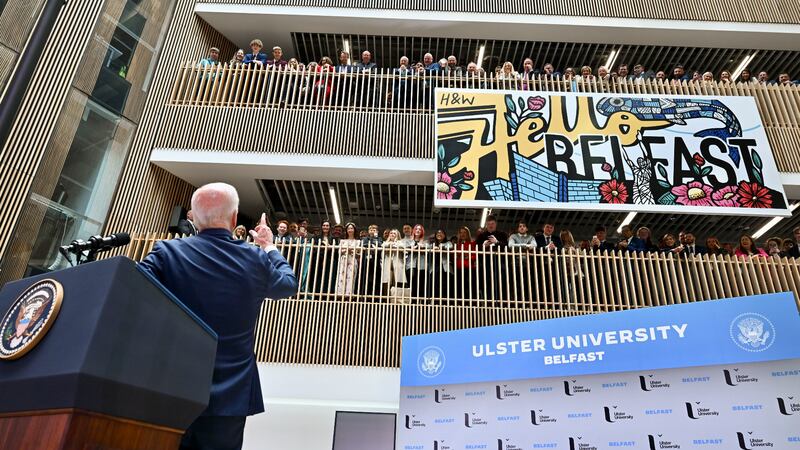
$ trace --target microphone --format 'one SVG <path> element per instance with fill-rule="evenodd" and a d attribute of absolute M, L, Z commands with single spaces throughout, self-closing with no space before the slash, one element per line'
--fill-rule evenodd
<path fill-rule="evenodd" d="M 129 233 L 117 233 L 105 237 L 98 235 L 90 237 L 88 241 L 80 240 L 74 240 L 71 244 L 60 247 L 60 252 L 66 256 L 68 252 L 78 255 L 85 251 L 89 251 L 92 255 L 96 253 L 109 250 L 113 248 L 127 245 L 131 241 Z"/>

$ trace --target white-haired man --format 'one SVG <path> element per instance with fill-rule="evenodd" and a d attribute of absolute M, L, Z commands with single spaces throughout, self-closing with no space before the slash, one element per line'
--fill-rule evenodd
<path fill-rule="evenodd" d="M 192 196 L 192 210 L 198 234 L 189 238 L 160 241 L 139 266 L 149 272 L 218 334 L 217 353 L 208 408 L 186 431 L 181 443 L 181 450 L 241 450 L 246 417 L 264 411 L 263 401 L 254 353 L 254 332 L 261 305 L 265 298 L 280 299 L 297 293 L 297 280 L 291 268 L 273 244 L 273 236 L 263 213 L 259 225 L 249 232 L 257 246 L 232 238 L 232 231 L 237 225 L 239 198 L 235 187 L 222 183 L 212 183 L 199 188 Z"/>

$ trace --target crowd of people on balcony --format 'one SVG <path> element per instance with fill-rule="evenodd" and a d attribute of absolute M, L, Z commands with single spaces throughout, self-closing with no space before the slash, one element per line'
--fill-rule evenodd
<path fill-rule="evenodd" d="M 452 55 L 437 59 L 430 53 L 426 53 L 420 61 L 412 63 L 408 57 L 402 56 L 396 66 L 385 68 L 391 73 L 397 75 L 440 75 L 458 77 L 474 77 L 492 75 L 499 80 L 513 81 L 531 80 L 541 77 L 559 78 L 571 81 L 603 81 L 607 82 L 624 80 L 633 81 L 658 80 L 671 83 L 696 82 L 748 83 L 794 85 L 800 84 L 800 80 L 793 80 L 788 72 L 784 72 L 775 77 L 765 71 L 753 72 L 747 68 L 743 69 L 734 81 L 731 71 L 724 70 L 716 76 L 712 72 L 701 70 L 687 71 L 683 65 L 676 65 L 670 70 L 652 70 L 637 62 L 630 70 L 627 63 L 617 64 L 616 71 L 600 65 L 595 71 L 591 66 L 567 67 L 560 71 L 550 63 L 546 63 L 539 68 L 531 58 L 525 58 L 520 66 L 522 70 L 517 70 L 512 62 L 506 61 L 488 74 L 477 62 L 470 62 L 465 66 L 460 65 L 456 56 Z M 354 64 L 348 51 L 339 51 L 336 64 L 329 56 L 322 57 L 320 61 L 304 63 L 295 58 L 284 59 L 283 49 L 278 46 L 273 47 L 270 56 L 264 52 L 262 40 L 253 39 L 250 44 L 250 51 L 239 49 L 228 62 L 229 67 L 250 67 L 325 73 L 347 73 L 374 72 L 381 68 L 373 61 L 373 54 L 365 49 Z M 200 67 L 209 67 L 223 64 L 219 49 L 213 46 L 209 51 L 208 56 L 200 61 Z"/>
<path fill-rule="evenodd" d="M 570 255 L 622 255 L 627 253 L 672 255 L 676 258 L 709 258 L 729 255 L 733 258 L 743 260 L 754 258 L 800 258 L 800 227 L 795 228 L 791 238 L 771 237 L 760 247 L 750 235 L 742 234 L 737 243 L 724 243 L 712 236 L 701 242 L 691 230 L 655 235 L 646 227 L 622 226 L 616 238 L 611 240 L 605 227 L 596 227 L 593 236 L 578 240 L 567 228 L 557 231 L 554 223 L 547 222 L 534 232 L 525 221 L 519 221 L 514 228 L 506 231 L 499 228 L 496 217 L 489 215 L 484 226 L 474 230 L 464 225 L 451 236 L 445 229 L 427 230 L 424 225 L 406 223 L 402 227 L 381 229 L 376 223 L 360 230 L 354 223 L 338 224 L 326 219 L 317 226 L 312 226 L 307 218 L 296 221 L 280 220 L 275 225 L 274 241 L 287 256 L 303 262 L 296 264 L 302 292 L 312 292 L 340 296 L 376 294 L 407 297 L 446 296 L 441 290 L 449 286 L 449 295 L 461 284 L 459 295 L 476 297 L 478 293 L 499 292 L 504 287 L 492 286 L 504 278 L 499 271 L 505 270 L 508 255 L 519 257 L 559 254 Z M 233 230 L 233 239 L 248 240 L 246 226 L 240 225 Z M 180 234 L 195 234 L 190 221 L 185 221 Z"/>

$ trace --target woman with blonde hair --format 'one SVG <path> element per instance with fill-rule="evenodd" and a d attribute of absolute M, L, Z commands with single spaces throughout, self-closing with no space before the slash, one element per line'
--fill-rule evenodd
<path fill-rule="evenodd" d="M 405 260 L 405 246 L 400 239 L 401 234 L 399 230 L 391 228 L 386 239 L 382 244 L 383 251 L 381 269 L 381 280 L 385 287 L 387 294 L 391 296 L 393 291 L 399 285 L 406 283 Z"/>
<path fill-rule="evenodd" d="M 245 54 L 244 50 L 243 49 L 239 49 L 234 55 L 232 59 L 229 62 L 229 66 L 233 68 L 233 67 L 237 67 L 242 65 L 244 60 Z"/>
<path fill-rule="evenodd" d="M 234 230 L 232 234 L 233 239 L 240 240 L 247 240 L 248 233 L 246 227 L 242 225 L 238 225 Z"/>
<path fill-rule="evenodd" d="M 580 75 L 577 76 L 576 79 L 579 82 L 586 82 L 591 81 L 595 79 L 595 77 L 592 73 L 592 70 L 590 66 L 584 66 L 582 67 L 581 68 Z"/>

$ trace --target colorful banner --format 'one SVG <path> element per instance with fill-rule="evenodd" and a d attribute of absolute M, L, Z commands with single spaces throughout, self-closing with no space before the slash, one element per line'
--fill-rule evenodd
<path fill-rule="evenodd" d="M 626 448 L 645 449 L 800 449 L 800 316 L 793 294 L 783 293 L 642 309 L 405 337 L 402 344 L 400 413 L 398 419 L 398 450 L 512 450 L 552 448 L 582 450 Z"/>
<path fill-rule="evenodd" d="M 436 89 L 436 207 L 534 208 L 749 215 L 754 216 L 788 216 L 787 201 L 766 135 L 753 97 L 718 97 L 572 93 L 451 89 Z"/>

